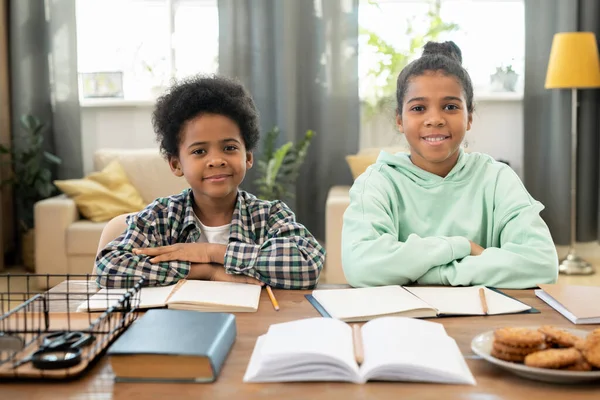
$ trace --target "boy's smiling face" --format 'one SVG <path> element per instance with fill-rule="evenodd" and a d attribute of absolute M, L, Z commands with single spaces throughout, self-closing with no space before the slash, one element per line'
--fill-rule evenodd
<path fill-rule="evenodd" d="M 252 153 L 247 151 L 238 125 L 231 119 L 222 115 L 214 114 L 202 114 L 188 121 L 182 126 L 178 157 L 171 157 L 168 162 L 175 176 L 184 176 L 191 187 L 196 201 L 233 200 L 237 195 L 238 187 L 243 180 L 248 169 L 252 167 L 253 161 Z"/>

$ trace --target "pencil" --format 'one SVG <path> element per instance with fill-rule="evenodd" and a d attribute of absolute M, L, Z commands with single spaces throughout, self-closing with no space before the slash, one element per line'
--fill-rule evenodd
<path fill-rule="evenodd" d="M 484 314 L 484 315 L 488 315 L 488 307 L 485 294 L 485 290 L 484 288 L 480 288 L 479 291 L 479 295 L 481 304 Z"/>
<path fill-rule="evenodd" d="M 275 311 L 279 311 L 279 306 L 277 301 L 270 286 L 266 286 L 266 288 L 267 292 L 275 310 Z"/>
<path fill-rule="evenodd" d="M 358 324 L 353 324 L 353 341 L 354 347 L 355 359 L 358 365 L 362 364 L 364 360 L 364 353 L 363 346 L 361 329 Z"/>

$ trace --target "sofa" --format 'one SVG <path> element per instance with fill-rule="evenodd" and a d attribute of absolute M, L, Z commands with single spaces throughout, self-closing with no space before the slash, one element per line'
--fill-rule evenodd
<path fill-rule="evenodd" d="M 94 222 L 82 218 L 74 200 L 63 194 L 37 202 L 34 207 L 35 229 L 35 274 L 85 274 L 92 273 L 100 237 L 107 222 Z M 168 164 L 157 149 L 100 149 L 95 152 L 93 163 L 95 171 L 101 171 L 113 160 L 118 159 L 130 182 L 137 190 L 146 204 L 151 203 L 154 199 L 178 193 L 188 187 L 186 180 L 175 176 L 171 173 Z M 44 289 L 54 286 L 66 278 L 63 276 L 47 276 L 38 278 L 39 289 Z"/>

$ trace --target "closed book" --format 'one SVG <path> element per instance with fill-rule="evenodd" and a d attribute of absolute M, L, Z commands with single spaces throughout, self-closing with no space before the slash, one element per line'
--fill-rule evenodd
<path fill-rule="evenodd" d="M 553 284 L 541 284 L 537 285 L 542 289 L 535 290 L 535 295 L 541 299 L 560 313 L 574 324 L 600 324 L 600 287 L 594 286 L 584 286 Z"/>
<path fill-rule="evenodd" d="M 224 362 L 236 338 L 236 323 L 234 314 L 220 313 L 207 313 L 195 311 L 160 309 L 154 309 L 148 311 L 132 324 L 115 342 L 109 349 L 107 353 L 117 381 L 150 381 L 211 382 L 217 379 Z"/>

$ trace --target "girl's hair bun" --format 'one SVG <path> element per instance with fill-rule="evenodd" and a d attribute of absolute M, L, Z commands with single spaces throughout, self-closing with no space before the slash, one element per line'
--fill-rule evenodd
<path fill-rule="evenodd" d="M 425 44 L 422 56 L 433 55 L 442 55 L 454 60 L 460 64 L 462 64 L 462 53 L 459 47 L 452 41 L 447 41 L 442 43 L 436 42 L 429 42 Z"/>

